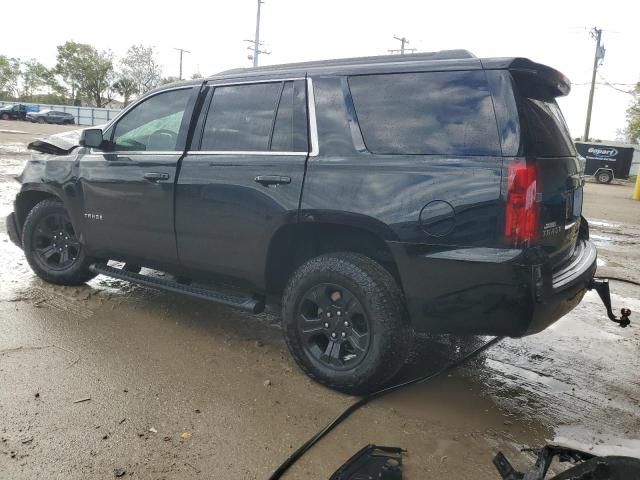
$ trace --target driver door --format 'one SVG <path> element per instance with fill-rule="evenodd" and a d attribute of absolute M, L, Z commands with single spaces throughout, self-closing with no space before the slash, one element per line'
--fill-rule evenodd
<path fill-rule="evenodd" d="M 83 204 L 81 231 L 90 254 L 99 257 L 161 267 L 178 263 L 174 227 L 174 185 L 178 163 L 184 152 L 189 123 L 199 88 L 190 86 L 161 92 L 144 99 L 129 110 L 104 132 L 105 150 L 92 149 L 79 158 L 79 181 Z"/>

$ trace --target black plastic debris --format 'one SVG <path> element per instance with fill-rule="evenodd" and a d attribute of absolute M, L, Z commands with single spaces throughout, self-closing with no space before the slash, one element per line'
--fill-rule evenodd
<path fill-rule="evenodd" d="M 402 454 L 406 451 L 401 448 L 371 445 L 367 445 L 353 456 L 329 478 L 332 480 L 358 480 L 365 479 L 388 480 L 402 480 Z"/>
<path fill-rule="evenodd" d="M 515 470 L 505 456 L 500 452 L 496 455 L 493 462 L 503 480 L 544 480 L 552 462 L 556 456 L 559 462 L 570 462 L 576 465 L 549 480 L 628 480 L 640 478 L 640 459 L 628 457 L 613 456 L 599 457 L 589 453 L 569 448 L 552 445 L 548 445 L 540 449 L 532 450 L 537 453 L 537 459 L 534 465 L 525 472 L 519 472 Z"/>

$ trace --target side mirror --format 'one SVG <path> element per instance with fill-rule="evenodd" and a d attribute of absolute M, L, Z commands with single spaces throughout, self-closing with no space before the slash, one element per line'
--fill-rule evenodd
<path fill-rule="evenodd" d="M 98 148 L 102 148 L 104 140 L 103 139 L 103 133 L 101 129 L 97 128 L 90 128 L 82 131 L 80 136 L 79 143 L 82 147 Z"/>

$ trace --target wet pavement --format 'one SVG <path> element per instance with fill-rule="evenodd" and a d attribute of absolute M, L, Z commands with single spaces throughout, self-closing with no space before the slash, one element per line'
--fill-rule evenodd
<path fill-rule="evenodd" d="M 0 479 L 62 478 L 67 479 L 114 478 L 114 469 L 124 469 L 124 478 L 159 479 L 195 478 L 264 479 L 297 447 L 354 400 L 311 382 L 290 359 L 275 315 L 249 316 L 225 307 L 98 277 L 85 287 L 67 288 L 45 284 L 31 273 L 21 251 L 7 240 L 4 221 L 18 186 L 11 177 L 19 172 L 26 157 L 25 145 L 36 136 L 69 128 L 0 120 L 0 454 Z M 347 458 L 369 442 L 407 448 L 406 478 L 497 479 L 491 458 L 502 449 L 518 468 L 532 461 L 531 455 L 518 450 L 552 441 L 597 452 L 640 456 L 640 336 L 637 324 L 625 330 L 608 321 L 595 293 L 589 293 L 576 309 L 545 332 L 525 339 L 508 339 L 459 370 L 428 384 L 418 385 L 376 401 L 354 414 L 304 457 L 285 478 L 327 479 Z M 600 253 L 599 274 L 640 279 L 640 203 L 629 200 L 632 186 L 587 184 L 584 209 Z M 421 338 L 420 347 L 402 375 L 406 378 L 428 372 L 478 346 L 483 339 L 445 337 Z M 639 288 L 614 282 L 612 286 L 614 307 L 640 312 Z"/>

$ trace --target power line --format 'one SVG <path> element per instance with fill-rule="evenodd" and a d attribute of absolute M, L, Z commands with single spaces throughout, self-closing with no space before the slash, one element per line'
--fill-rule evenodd
<path fill-rule="evenodd" d="M 613 84 L 608 82 L 602 75 L 602 74 L 598 73 L 598 75 L 601 79 L 603 82 L 603 84 L 620 92 L 632 95 L 636 94 L 634 90 L 625 90 L 618 88 Z M 626 85 L 624 84 L 618 84 L 621 85 Z"/>

